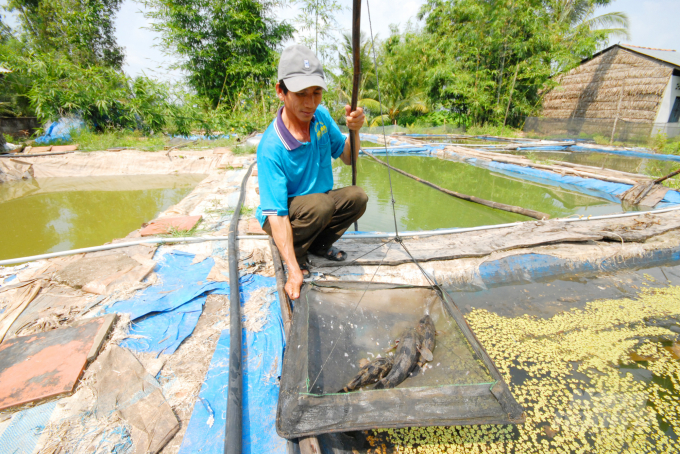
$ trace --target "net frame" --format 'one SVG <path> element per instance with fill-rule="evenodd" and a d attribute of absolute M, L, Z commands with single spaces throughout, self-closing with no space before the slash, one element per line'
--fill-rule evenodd
<path fill-rule="evenodd" d="M 315 294 L 333 288 L 356 291 L 358 295 L 366 289 L 366 283 L 357 281 L 317 281 L 303 286 L 300 299 L 296 303 L 290 335 L 284 357 L 277 413 L 277 434 L 289 439 L 326 433 L 366 430 L 378 427 L 393 428 L 425 426 L 488 424 L 522 424 L 525 419 L 524 411 L 514 398 L 495 365 L 466 323 L 462 314 L 448 294 L 439 286 L 428 287 L 396 284 L 372 283 L 371 290 L 391 290 L 402 293 L 414 290 L 432 292 L 433 297 L 441 298 L 447 314 L 458 327 L 475 354 L 487 370 L 493 381 L 482 383 L 428 387 L 399 387 L 391 389 L 362 392 L 315 394 L 309 392 L 309 380 L 308 363 L 309 357 L 308 300 L 320 296 Z"/>

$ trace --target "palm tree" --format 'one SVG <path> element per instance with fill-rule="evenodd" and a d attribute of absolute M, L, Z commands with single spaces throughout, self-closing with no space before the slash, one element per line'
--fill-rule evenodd
<path fill-rule="evenodd" d="M 351 34 L 345 32 L 341 45 L 336 48 L 338 52 L 338 68 L 340 73 L 338 75 L 330 74 L 334 82 L 334 89 L 338 102 L 335 109 L 332 113 L 336 120 L 344 119 L 345 111 L 344 104 L 350 104 L 353 85 L 353 78 L 354 70 L 353 66 L 352 43 Z M 360 36 L 360 56 L 362 72 L 358 92 L 359 105 L 361 105 L 362 97 L 367 87 L 374 86 L 375 77 L 373 61 L 370 57 L 371 44 L 367 39 L 363 31 Z"/>
<path fill-rule="evenodd" d="M 630 39 L 629 27 L 630 23 L 626 14 L 622 12 L 612 12 L 599 15 L 595 15 L 595 11 L 598 7 L 608 5 L 613 0 L 555 0 L 552 7 L 553 13 L 556 21 L 562 23 L 570 25 L 574 28 L 581 26 L 585 26 L 592 31 L 597 31 L 604 35 L 605 41 L 615 37 Z"/>
<path fill-rule="evenodd" d="M 424 93 L 416 93 L 402 97 L 398 91 L 384 91 L 381 93 L 383 102 L 381 107 L 380 102 L 375 99 L 369 98 L 365 98 L 360 101 L 359 105 L 367 109 L 373 114 L 377 114 L 373 119 L 370 125 L 371 127 L 380 126 L 389 120 L 391 124 L 396 125 L 400 114 L 412 112 L 426 113 L 428 109 L 427 105 L 424 100 Z M 377 98 L 377 93 L 370 93 L 375 94 Z M 382 110 L 382 115 L 379 114 Z"/>

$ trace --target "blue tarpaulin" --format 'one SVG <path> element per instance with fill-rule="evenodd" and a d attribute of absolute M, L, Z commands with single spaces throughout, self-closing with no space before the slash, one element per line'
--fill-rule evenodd
<path fill-rule="evenodd" d="M 29 454 L 33 452 L 35 447 L 39 440 L 45 427 L 49 421 L 58 401 L 51 402 L 26 409 L 13 415 L 8 427 L 4 430 L 0 436 L 0 454 Z"/>
<path fill-rule="evenodd" d="M 507 285 L 520 282 L 531 282 L 544 278 L 553 278 L 557 276 L 567 276 L 581 273 L 602 272 L 609 272 L 636 267 L 650 267 L 680 260 L 680 248 L 666 248 L 642 253 L 638 256 L 625 258 L 615 257 L 602 260 L 576 260 L 541 254 L 531 253 L 506 257 L 485 262 L 479 266 L 478 273 L 470 282 L 472 285 L 493 287 Z"/>
<path fill-rule="evenodd" d="M 256 281 L 244 286 L 245 293 L 266 285 L 272 288 L 267 298 L 268 318 L 263 330 L 256 333 L 243 330 L 243 395 L 242 400 L 243 454 L 268 453 L 286 453 L 286 440 L 281 438 L 276 434 L 275 425 L 281 369 L 285 344 L 285 338 L 279 305 L 276 302 L 278 297 L 275 288 L 275 279 L 256 276 Z M 180 449 L 180 454 L 198 453 L 219 454 L 224 453 L 224 440 L 225 432 L 230 340 L 229 331 L 224 330 L 219 340 L 208 371 L 197 400 Z"/>
<path fill-rule="evenodd" d="M 71 132 L 79 130 L 85 126 L 84 122 L 80 119 L 76 118 L 68 118 L 64 117 L 51 123 L 47 126 L 43 135 L 35 139 L 35 143 L 43 144 L 57 142 L 69 142 L 71 139 Z"/>
<path fill-rule="evenodd" d="M 674 161 L 680 162 L 680 156 L 674 155 L 651 153 L 641 151 L 618 149 L 599 149 L 591 147 L 573 146 L 569 148 L 571 151 L 584 152 L 590 152 L 607 153 L 632 157 L 657 160 Z"/>
<path fill-rule="evenodd" d="M 176 251 L 166 253 L 158 252 L 156 257 L 158 264 L 154 270 L 157 274 L 159 283 L 135 294 L 133 298 L 115 303 L 107 309 L 108 313 L 129 313 L 133 322 L 129 334 L 135 337 L 124 340 L 120 345 L 135 351 L 172 354 L 193 331 L 201 314 L 206 299 L 209 293 L 229 294 L 229 285 L 225 282 L 213 282 L 205 280 L 214 264 L 214 259 L 209 258 L 199 263 L 193 264 L 194 254 Z M 255 275 L 244 275 L 240 279 L 242 302 L 248 299 L 251 292 L 268 284 L 261 281 L 262 277 Z"/>
<path fill-rule="evenodd" d="M 177 251 L 173 251 L 166 253 L 158 252 L 156 256 L 158 263 L 154 270 L 158 277 L 160 283 L 137 293 L 132 299 L 118 302 L 109 308 L 108 312 L 129 313 L 132 321 L 145 315 L 156 312 L 166 312 L 174 309 L 209 291 L 213 291 L 221 287 L 224 283 L 207 281 L 207 277 L 214 264 L 214 260 L 210 258 L 192 265 L 194 254 Z"/>

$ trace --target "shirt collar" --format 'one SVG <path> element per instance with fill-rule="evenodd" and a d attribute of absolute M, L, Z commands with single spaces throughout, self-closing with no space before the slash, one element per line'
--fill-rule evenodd
<path fill-rule="evenodd" d="M 288 151 L 292 151 L 300 147 L 303 144 L 295 138 L 290 132 L 283 122 L 282 116 L 283 106 L 278 111 L 274 126 L 277 134 L 283 144 Z M 317 117 L 314 115 L 310 123 L 314 123 Z"/>

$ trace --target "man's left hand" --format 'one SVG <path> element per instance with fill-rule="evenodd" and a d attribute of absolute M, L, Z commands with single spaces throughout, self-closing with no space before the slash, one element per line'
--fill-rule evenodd
<path fill-rule="evenodd" d="M 351 112 L 351 108 L 350 104 L 345 106 L 346 114 L 346 123 L 349 129 L 354 131 L 358 131 L 365 123 L 365 116 L 362 107 L 358 107 L 355 111 Z"/>

